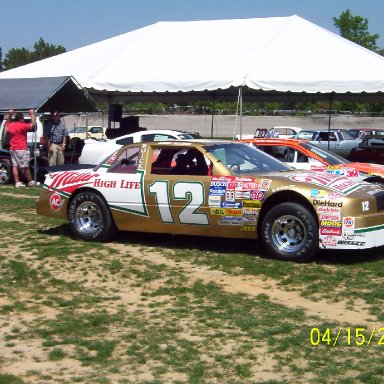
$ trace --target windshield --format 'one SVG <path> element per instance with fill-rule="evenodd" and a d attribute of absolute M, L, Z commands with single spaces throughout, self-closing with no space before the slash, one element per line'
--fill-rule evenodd
<path fill-rule="evenodd" d="M 337 165 L 341 164 L 350 163 L 348 160 L 336 154 L 322 149 L 316 146 L 309 143 L 302 143 L 301 145 L 302 147 L 307 149 L 314 153 L 323 159 L 330 165 Z"/>
<path fill-rule="evenodd" d="M 82 133 L 86 132 L 86 127 L 77 127 L 73 128 L 70 132 L 69 130 L 69 133 Z"/>
<path fill-rule="evenodd" d="M 247 174 L 255 174 L 268 172 L 292 170 L 292 168 L 277 160 L 271 156 L 249 145 L 240 143 L 227 143 L 223 144 L 217 144 L 206 147 L 207 151 L 213 155 L 231 171 L 234 175 Z"/>
<path fill-rule="evenodd" d="M 193 139 L 201 139 L 201 136 L 199 134 L 195 133 L 180 133 L 182 134 L 178 134 L 178 137 L 184 140 Z"/>

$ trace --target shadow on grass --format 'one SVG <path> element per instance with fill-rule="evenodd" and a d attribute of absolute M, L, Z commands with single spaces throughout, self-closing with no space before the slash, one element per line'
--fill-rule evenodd
<path fill-rule="evenodd" d="M 254 254 L 256 253 L 262 257 L 268 258 L 262 249 L 261 245 L 257 240 L 239 239 L 209 237 L 189 235 L 179 235 L 137 232 L 123 231 L 119 231 L 111 240 L 105 243 L 126 243 L 139 246 L 157 247 L 161 248 L 178 249 L 195 249 L 203 251 L 208 251 L 222 253 L 239 253 Z M 40 229 L 38 232 L 45 235 L 65 236 L 75 240 L 70 230 L 68 223 L 46 229 Z"/>
<path fill-rule="evenodd" d="M 252 256 L 258 256 L 269 261 L 272 258 L 264 251 L 260 241 L 247 239 L 237 239 L 188 235 L 179 235 L 136 232 L 128 232 L 120 231 L 108 242 L 119 243 L 126 243 L 138 246 L 143 246 L 174 249 L 180 249 L 205 251 L 228 254 L 233 253 L 243 253 Z M 384 246 L 376 248 L 364 250 L 320 250 L 312 262 L 322 265 L 352 265 L 367 262 L 376 262 L 384 259 Z M 62 225 L 43 230 L 39 230 L 39 233 L 49 235 L 64 236 L 75 240 L 67 223 Z"/>

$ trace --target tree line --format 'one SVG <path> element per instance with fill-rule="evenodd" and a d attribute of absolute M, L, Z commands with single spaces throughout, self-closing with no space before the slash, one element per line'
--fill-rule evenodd
<path fill-rule="evenodd" d="M 333 23 L 341 36 L 380 55 L 384 56 L 384 49 L 378 46 L 379 34 L 372 34 L 369 32 L 368 19 L 360 16 L 354 16 L 348 9 L 341 13 L 340 17 L 333 17 Z M 64 46 L 49 44 L 41 38 L 34 45 L 34 50 L 31 51 L 25 48 L 12 48 L 6 54 L 4 60 L 2 60 L 2 52 L 0 47 L 0 71 L 9 70 L 27 64 L 66 52 Z M 248 103 L 245 107 L 249 114 L 258 114 L 277 110 L 304 111 L 323 110 L 329 108 L 322 103 L 289 103 L 266 103 L 261 105 L 260 103 Z M 365 104 L 349 102 L 335 102 L 333 108 L 337 110 L 374 114 L 384 116 L 384 105 L 378 104 Z M 163 113 L 175 112 L 175 106 L 158 103 L 136 103 L 125 107 L 126 112 L 147 113 Z M 209 112 L 214 108 L 222 113 L 233 113 L 236 103 L 219 103 L 214 106 L 210 104 L 197 102 L 192 106 L 193 112 Z"/>

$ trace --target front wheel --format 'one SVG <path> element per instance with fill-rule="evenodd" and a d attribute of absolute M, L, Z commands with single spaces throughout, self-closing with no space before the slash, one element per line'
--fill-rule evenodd
<path fill-rule="evenodd" d="M 311 259 L 316 253 L 318 249 L 319 236 L 318 225 L 316 220 L 311 212 L 300 204 L 294 203 L 282 203 L 270 209 L 262 222 L 261 233 L 261 238 L 266 251 L 271 256 L 278 259 L 302 262 Z"/>
<path fill-rule="evenodd" d="M 0 185 L 3 184 L 9 183 L 10 182 L 12 177 L 11 172 L 11 167 L 8 163 L 4 161 L 0 161 Z"/>
<path fill-rule="evenodd" d="M 85 241 L 104 241 L 112 237 L 116 230 L 116 228 L 110 211 L 106 203 L 98 194 L 88 191 L 86 192 L 82 192 L 76 195 L 69 205 L 68 214 L 69 222 L 71 231 L 75 237 L 79 238 Z"/>

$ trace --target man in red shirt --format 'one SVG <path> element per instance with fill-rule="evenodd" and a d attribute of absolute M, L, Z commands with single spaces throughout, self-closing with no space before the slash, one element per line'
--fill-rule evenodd
<path fill-rule="evenodd" d="M 32 179 L 29 167 L 30 155 L 27 142 L 27 131 L 35 129 L 36 125 L 36 117 L 33 109 L 28 111 L 31 118 L 31 123 L 25 123 L 24 120 L 23 114 L 19 112 L 15 113 L 14 121 L 12 123 L 13 110 L 9 110 L 7 122 L 7 130 L 10 136 L 10 151 L 12 163 L 12 171 L 15 182 L 15 187 L 24 187 L 25 185 L 19 180 L 19 170 L 25 177 L 29 186 L 34 186 L 37 184 Z"/>

